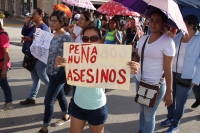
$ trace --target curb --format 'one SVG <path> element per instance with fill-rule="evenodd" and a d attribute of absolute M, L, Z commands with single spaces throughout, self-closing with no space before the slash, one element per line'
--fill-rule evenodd
<path fill-rule="evenodd" d="M 5 22 L 3 26 L 5 27 L 9 27 L 14 26 L 12 27 L 17 26 L 23 26 L 23 24 L 5 24 Z"/>
<path fill-rule="evenodd" d="M 14 42 L 10 42 L 11 45 L 20 46 L 24 45 L 22 44 L 24 43 Z"/>

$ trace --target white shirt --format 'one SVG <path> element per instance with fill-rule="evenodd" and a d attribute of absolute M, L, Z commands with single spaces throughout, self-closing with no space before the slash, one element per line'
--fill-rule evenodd
<path fill-rule="evenodd" d="M 182 73 L 182 69 L 184 61 L 185 54 L 186 48 L 186 47 L 188 43 L 185 43 L 181 42 L 180 50 L 179 51 L 178 61 L 177 63 L 177 58 L 179 46 L 176 48 L 176 54 L 174 58 L 172 70 L 174 71 L 172 72 L 176 72 L 176 62 L 177 64 L 177 73 Z"/>
<path fill-rule="evenodd" d="M 142 79 L 152 84 L 158 84 L 162 76 L 163 72 L 164 55 L 169 56 L 175 56 L 175 44 L 173 40 L 169 37 L 166 35 L 164 33 L 161 37 L 154 42 L 150 44 L 148 44 L 148 39 L 147 42 L 144 52 L 143 69 Z M 148 36 L 143 36 L 138 42 L 137 46 L 138 50 L 138 54 L 141 60 L 141 58 L 141 51 L 144 43 L 147 37 Z M 137 80 L 140 81 L 141 77 L 141 67 L 140 70 L 136 76 Z M 140 60 L 140 65 L 141 63 L 141 61 Z"/>
<path fill-rule="evenodd" d="M 75 26 L 74 33 L 76 36 L 75 42 L 78 43 L 82 43 L 82 40 L 80 35 L 82 30 L 82 28 L 78 26 Z"/>

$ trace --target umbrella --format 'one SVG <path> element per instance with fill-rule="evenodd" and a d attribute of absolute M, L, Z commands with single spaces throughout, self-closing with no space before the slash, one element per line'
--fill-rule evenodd
<path fill-rule="evenodd" d="M 141 15 L 139 13 L 131 11 L 129 11 L 129 16 L 133 16 L 138 17 Z"/>
<path fill-rule="evenodd" d="M 187 33 L 188 32 L 179 8 L 177 4 L 172 0 L 114 0 L 118 2 L 119 2 L 130 9 L 132 9 L 132 10 L 142 14 L 146 16 L 146 17 L 150 17 L 151 13 L 156 10 L 159 9 L 163 11 L 168 17 L 167 25 L 171 27 L 177 28 L 182 30 Z"/>
<path fill-rule="evenodd" d="M 174 0 L 175 2 L 181 5 L 183 5 L 196 8 L 199 9 L 200 9 L 200 1 L 198 0 Z"/>
<path fill-rule="evenodd" d="M 110 1 L 105 3 L 97 9 L 97 13 L 98 12 L 102 14 L 111 15 L 109 16 L 118 15 L 122 15 L 124 16 L 131 15 L 131 12 L 127 9 L 129 8 L 127 8 L 121 4 L 117 2 L 113 1 Z"/>
<path fill-rule="evenodd" d="M 70 9 L 65 5 L 61 4 L 58 4 L 54 5 L 54 10 L 56 10 L 56 11 L 60 10 L 66 13 L 66 14 L 68 18 L 72 18 L 72 13 Z"/>
<path fill-rule="evenodd" d="M 61 0 L 64 2 L 72 6 L 75 6 L 85 8 L 92 10 L 96 10 L 96 9 L 93 5 L 90 0 Z"/>

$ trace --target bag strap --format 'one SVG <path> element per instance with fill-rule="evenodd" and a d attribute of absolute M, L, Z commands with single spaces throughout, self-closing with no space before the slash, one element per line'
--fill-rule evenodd
<path fill-rule="evenodd" d="M 182 38 L 181 38 L 178 51 L 176 64 L 176 74 L 177 72 L 178 60 L 180 48 L 181 46 L 181 42 Z"/>
<path fill-rule="evenodd" d="M 7 32 L 0 32 L 0 36 L 2 34 L 4 34 L 8 36 Z"/>
<path fill-rule="evenodd" d="M 149 37 L 150 36 L 148 36 L 145 41 L 142 48 L 141 55 L 141 78 L 142 80 L 143 67 L 144 53 L 145 48 L 147 41 Z"/>
<path fill-rule="evenodd" d="M 138 33 L 138 30 L 137 30 L 135 35 L 132 41 L 133 42 L 134 42 L 136 37 Z"/>
<path fill-rule="evenodd" d="M 142 48 L 141 57 L 141 78 L 142 80 L 143 67 L 144 53 L 145 48 L 148 38 L 150 37 L 148 36 L 145 41 Z M 160 80 L 159 84 L 161 84 L 162 81 L 163 83 L 164 77 L 164 72 Z"/>

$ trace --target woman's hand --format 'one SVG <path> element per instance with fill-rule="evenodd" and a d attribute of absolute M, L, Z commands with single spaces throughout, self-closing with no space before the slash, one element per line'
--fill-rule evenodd
<path fill-rule="evenodd" d="M 193 88 L 194 86 L 198 86 L 196 84 L 192 83 L 191 84 L 191 88 Z"/>
<path fill-rule="evenodd" d="M 1 78 L 1 79 L 5 79 L 7 76 L 7 69 L 2 69 Z"/>
<path fill-rule="evenodd" d="M 58 67 L 65 67 L 66 59 L 60 56 L 57 56 L 55 60 L 55 65 L 53 66 Z"/>
<path fill-rule="evenodd" d="M 33 40 L 29 37 L 27 36 L 23 36 L 25 37 L 22 37 L 22 40 L 25 42 L 31 42 Z"/>
<path fill-rule="evenodd" d="M 31 17 L 25 17 L 25 22 L 27 27 L 31 21 Z"/>
<path fill-rule="evenodd" d="M 172 92 L 166 92 L 164 98 L 164 100 L 163 100 L 165 104 L 166 107 L 167 105 L 167 107 L 171 105 L 173 102 L 173 98 L 172 94 L 173 96 Z"/>
<path fill-rule="evenodd" d="M 114 34 L 115 38 L 119 37 L 117 35 L 117 30 L 115 30 Z"/>
<path fill-rule="evenodd" d="M 134 61 L 129 61 L 131 62 L 128 62 L 129 67 L 130 65 L 130 70 L 131 74 L 137 74 L 140 68 L 140 64 Z"/>
<path fill-rule="evenodd" d="M 71 33 L 69 34 L 74 33 L 75 26 L 76 25 L 72 24 L 68 26 L 70 32 Z"/>

